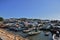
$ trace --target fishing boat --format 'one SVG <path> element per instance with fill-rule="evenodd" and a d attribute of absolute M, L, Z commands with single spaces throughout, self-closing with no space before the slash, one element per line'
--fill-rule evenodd
<path fill-rule="evenodd" d="M 49 36 L 50 32 L 45 32 L 45 36 Z"/>
<path fill-rule="evenodd" d="M 60 40 L 60 37 L 57 37 L 56 34 L 53 34 L 53 40 Z"/>
<path fill-rule="evenodd" d="M 33 30 L 34 29 L 29 28 L 31 29 L 23 30 L 24 33 L 27 33 Z"/>
<path fill-rule="evenodd" d="M 38 34 L 42 31 L 31 31 L 27 33 L 27 34 L 31 36 L 34 35 Z"/>
<path fill-rule="evenodd" d="M 33 30 L 34 29 L 30 29 L 26 30 L 23 30 L 24 33 L 27 33 Z"/>
<path fill-rule="evenodd" d="M 32 30 L 23 30 L 24 33 L 26 33 Z"/>

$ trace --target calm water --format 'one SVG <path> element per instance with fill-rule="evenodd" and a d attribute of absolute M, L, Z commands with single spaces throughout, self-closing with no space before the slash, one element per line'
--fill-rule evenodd
<path fill-rule="evenodd" d="M 29 37 L 30 40 L 52 40 L 52 36 L 50 32 L 49 36 L 45 36 L 43 30 L 40 34 L 32 36 Z"/>
<path fill-rule="evenodd" d="M 30 40 L 52 40 L 52 36 L 50 32 L 49 36 L 45 36 L 45 34 L 42 30 L 41 33 L 36 35 L 30 36 L 28 36 Z M 26 37 L 27 34 L 26 34 L 22 32 L 14 32 L 15 33 L 21 35 L 22 37 Z M 13 31 L 9 31 L 12 32 L 13 33 Z"/>

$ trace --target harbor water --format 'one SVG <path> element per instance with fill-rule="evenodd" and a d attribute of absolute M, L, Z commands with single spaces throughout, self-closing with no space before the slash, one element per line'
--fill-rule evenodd
<path fill-rule="evenodd" d="M 30 40 L 52 40 L 52 35 L 53 34 L 49 33 L 49 36 L 45 36 L 45 33 L 42 31 L 41 33 L 36 35 L 30 36 L 29 37 Z"/>
<path fill-rule="evenodd" d="M 28 35 L 22 32 L 18 32 L 8 31 L 10 32 L 21 35 L 23 37 L 27 37 L 31 40 L 52 40 L 52 36 L 51 31 L 48 36 L 45 36 L 45 32 L 43 31 L 41 31 L 41 33 L 34 35 L 30 36 L 26 36 Z"/>

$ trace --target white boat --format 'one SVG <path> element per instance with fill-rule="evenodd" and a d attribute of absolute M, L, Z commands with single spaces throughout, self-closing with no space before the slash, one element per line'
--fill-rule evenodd
<path fill-rule="evenodd" d="M 45 32 L 45 36 L 48 36 L 50 33 L 51 32 Z"/>
<path fill-rule="evenodd" d="M 36 31 L 38 32 L 33 31 L 31 32 L 29 32 L 28 35 L 35 35 L 40 33 L 42 31 Z"/>
<path fill-rule="evenodd" d="M 33 30 L 34 29 L 30 29 L 26 30 L 23 30 L 24 33 L 27 33 Z"/>
<path fill-rule="evenodd" d="M 26 33 L 32 30 L 23 30 L 24 33 Z"/>
<path fill-rule="evenodd" d="M 53 34 L 53 40 L 60 40 L 60 37 L 57 37 L 56 34 Z"/>

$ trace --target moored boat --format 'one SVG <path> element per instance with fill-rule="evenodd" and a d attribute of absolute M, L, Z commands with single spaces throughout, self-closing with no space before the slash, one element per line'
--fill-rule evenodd
<path fill-rule="evenodd" d="M 34 29 L 30 29 L 26 30 L 23 30 L 24 33 L 27 33 L 33 30 Z"/>
<path fill-rule="evenodd" d="M 23 30 L 24 33 L 26 33 L 32 30 Z"/>
<path fill-rule="evenodd" d="M 60 37 L 57 37 L 56 34 L 53 34 L 53 40 L 60 40 Z"/>
<path fill-rule="evenodd" d="M 50 32 L 45 32 L 45 36 L 49 36 Z"/>
<path fill-rule="evenodd" d="M 31 36 L 34 35 L 38 34 L 42 31 L 36 31 L 38 32 L 33 31 L 28 33 L 27 34 Z"/>

